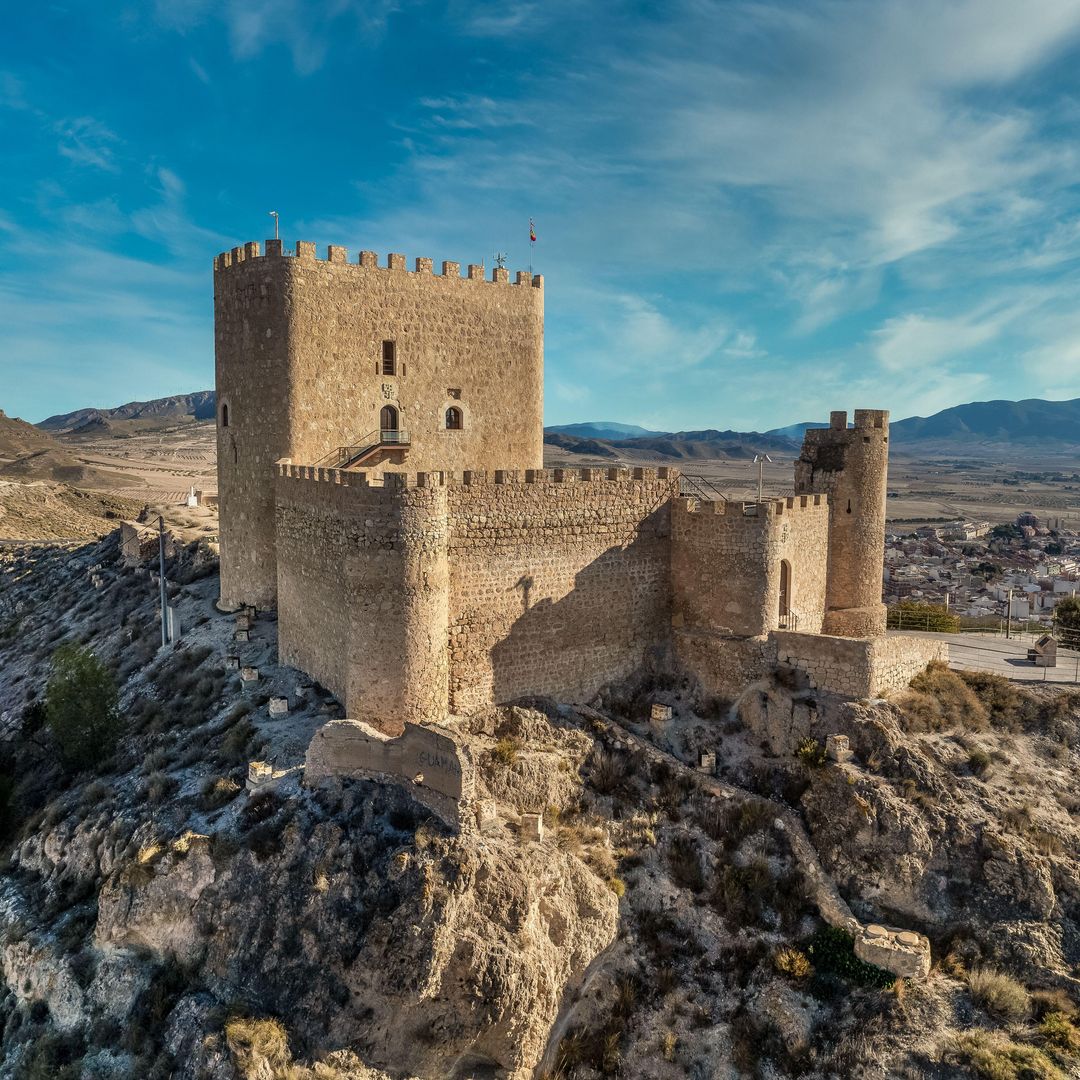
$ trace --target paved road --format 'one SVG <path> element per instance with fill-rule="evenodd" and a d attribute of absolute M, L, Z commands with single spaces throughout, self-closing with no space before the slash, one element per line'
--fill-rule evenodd
<path fill-rule="evenodd" d="M 1080 652 L 1058 648 L 1057 666 L 1053 668 L 1038 668 L 1027 660 L 1027 651 L 1031 644 L 1030 634 L 1020 641 L 987 634 L 950 634 L 916 631 L 889 631 L 893 634 L 947 641 L 949 648 L 950 667 L 961 670 L 978 670 L 987 671 L 1021 682 L 1048 682 L 1073 684 L 1080 681 Z"/>

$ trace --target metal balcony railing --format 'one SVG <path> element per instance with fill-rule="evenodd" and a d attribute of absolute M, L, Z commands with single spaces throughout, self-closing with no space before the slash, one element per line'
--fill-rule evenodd
<path fill-rule="evenodd" d="M 789 611 L 779 615 L 778 622 L 778 630 L 797 631 L 799 618 L 797 613 L 793 611 Z"/>

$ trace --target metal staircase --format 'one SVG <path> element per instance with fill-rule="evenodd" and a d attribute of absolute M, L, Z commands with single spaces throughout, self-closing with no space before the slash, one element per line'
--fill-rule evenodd
<path fill-rule="evenodd" d="M 407 431 L 396 429 L 376 429 L 355 440 L 352 444 L 337 447 L 314 464 L 318 467 L 340 469 L 348 469 L 357 467 L 377 452 L 387 448 L 407 448 L 410 444 L 410 439 Z"/>

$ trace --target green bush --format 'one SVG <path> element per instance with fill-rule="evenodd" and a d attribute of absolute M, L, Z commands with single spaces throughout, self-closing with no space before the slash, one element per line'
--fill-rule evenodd
<path fill-rule="evenodd" d="M 840 927 L 825 927 L 815 933 L 802 949 L 818 973 L 837 976 L 861 986 L 875 987 L 884 989 L 893 985 L 896 977 L 882 969 L 861 960 L 854 954 L 854 936 Z"/>
<path fill-rule="evenodd" d="M 112 755 L 121 730 L 117 688 L 111 673 L 88 649 L 65 646 L 54 652 L 52 663 L 53 671 L 46 688 L 45 705 L 47 722 L 58 745 L 65 764 L 71 770 L 91 768 Z"/>

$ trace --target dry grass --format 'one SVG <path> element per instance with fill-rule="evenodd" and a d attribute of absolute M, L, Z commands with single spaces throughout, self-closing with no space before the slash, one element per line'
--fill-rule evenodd
<path fill-rule="evenodd" d="M 974 968 L 967 976 L 968 985 L 974 1000 L 988 1012 L 1001 1021 L 1008 1023 L 1019 1023 L 1027 1019 L 1031 1010 L 1031 1000 L 1029 992 L 1021 983 L 1004 973 L 989 967 Z"/>
<path fill-rule="evenodd" d="M 1000 1032 L 975 1030 L 957 1036 L 953 1039 L 949 1057 L 953 1063 L 966 1067 L 970 1073 L 982 1080 L 1066 1080 L 1066 1076 L 1043 1051 L 1035 1047 L 1013 1041 Z"/>
<path fill-rule="evenodd" d="M 926 670 L 911 679 L 910 690 L 896 701 L 907 718 L 911 731 L 935 731 L 959 727 L 969 730 L 985 730 L 989 725 L 989 711 L 966 681 L 940 661 L 933 661 Z"/>

